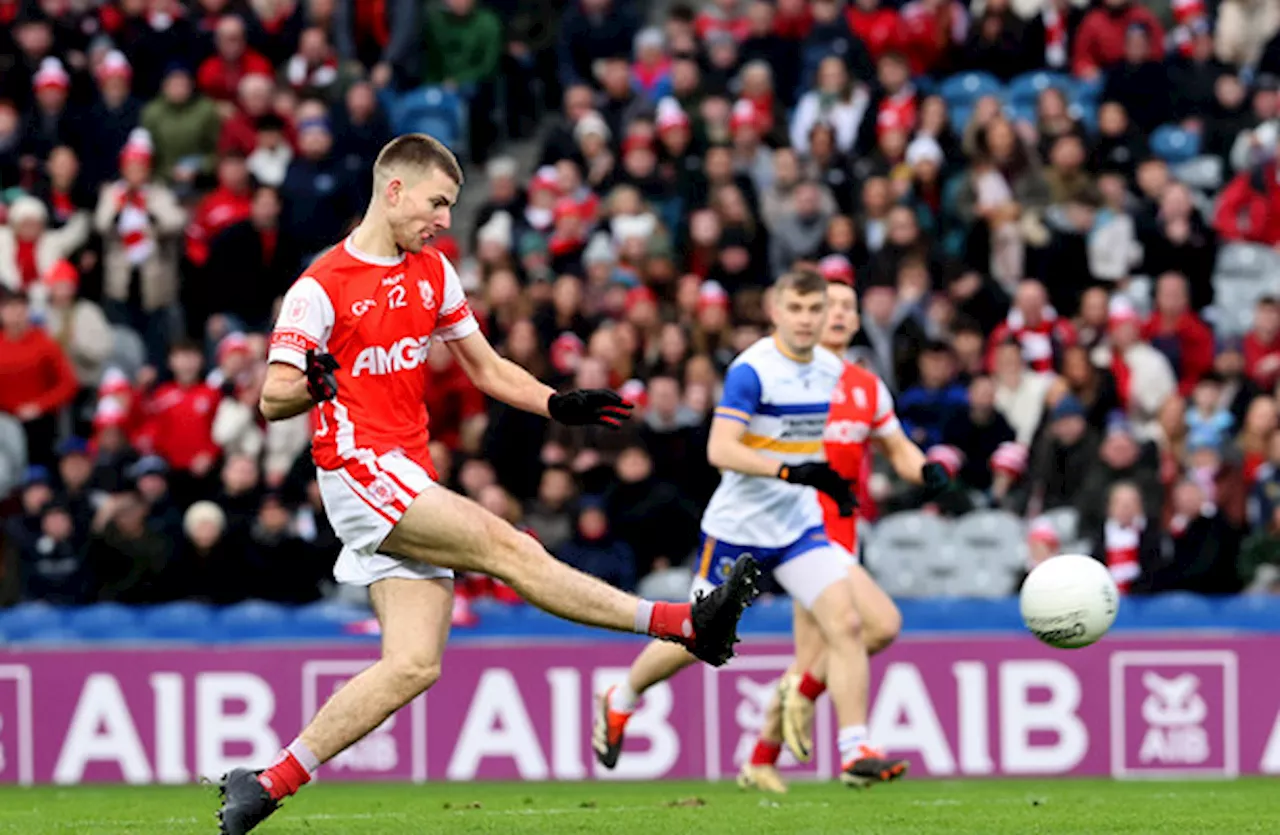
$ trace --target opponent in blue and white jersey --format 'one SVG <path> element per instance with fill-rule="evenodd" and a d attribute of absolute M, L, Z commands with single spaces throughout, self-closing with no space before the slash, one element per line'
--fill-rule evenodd
<path fill-rule="evenodd" d="M 787 465 L 824 460 L 822 439 L 832 394 L 843 371 L 843 362 L 828 350 L 817 346 L 807 363 L 793 359 L 775 336 L 762 338 L 737 357 L 728 370 L 721 400 L 715 411 L 716 417 L 735 420 L 747 425 L 741 443 Z M 809 530 L 822 527 L 823 519 L 816 489 L 777 479 L 724 470 L 720 484 L 711 499 L 702 520 L 702 533 L 718 540 L 768 548 L 780 548 L 799 541 Z"/>

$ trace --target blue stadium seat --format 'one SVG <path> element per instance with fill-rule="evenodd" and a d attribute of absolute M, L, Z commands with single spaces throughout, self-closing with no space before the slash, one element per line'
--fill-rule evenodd
<path fill-rule="evenodd" d="M 1262 594 L 1218 598 L 1213 601 L 1215 610 L 1214 617 L 1225 628 L 1255 631 L 1276 632 L 1280 631 L 1280 595 Z"/>
<path fill-rule="evenodd" d="M 141 611 L 139 621 L 143 628 L 156 639 L 210 640 L 215 633 L 213 628 L 214 610 L 207 604 L 189 601 L 178 601 L 149 607 Z"/>
<path fill-rule="evenodd" d="M 950 108 L 971 106 L 986 95 L 1002 95 L 1004 89 L 999 80 L 991 74 L 980 72 L 966 72 L 949 77 L 940 85 L 939 92 Z"/>
<path fill-rule="evenodd" d="M 1129 598 L 1122 602 L 1122 607 L 1127 605 L 1138 610 L 1138 628 L 1151 629 L 1178 627 L 1184 627 L 1190 624 L 1207 624 L 1212 622 L 1214 608 L 1209 599 L 1203 596 L 1187 592 L 1170 592 L 1145 598 Z"/>
<path fill-rule="evenodd" d="M 44 602 L 31 602 L 21 604 L 6 610 L 0 610 L 0 632 L 10 641 L 23 640 L 37 632 L 61 627 L 63 622 L 63 611 Z"/>
<path fill-rule="evenodd" d="M 1038 116 L 1036 106 L 1031 104 L 1008 102 L 1003 109 L 1007 118 L 1016 123 L 1023 122 L 1036 126 Z"/>
<path fill-rule="evenodd" d="M 158 641 L 152 633 L 135 620 L 134 622 L 117 624 L 107 629 L 96 628 L 92 625 L 66 630 L 78 638 L 80 642 L 89 643 L 132 644 L 154 644 Z"/>
<path fill-rule="evenodd" d="M 1033 71 L 1016 77 L 1009 82 L 1005 95 L 1007 103 L 1017 106 L 1030 106 L 1034 109 L 1042 92 L 1051 87 L 1060 88 L 1070 101 L 1074 93 L 1072 81 L 1069 76 L 1046 71 Z"/>
<path fill-rule="evenodd" d="M 31 644 L 73 644 L 82 641 L 81 635 L 77 632 L 59 624 L 37 627 L 24 636 L 23 641 Z"/>
<path fill-rule="evenodd" d="M 1023 626 L 1016 599 L 948 598 L 936 598 L 930 601 L 933 611 L 929 614 L 932 621 L 939 624 L 939 628 L 956 631 L 986 632 L 1020 630 Z"/>
<path fill-rule="evenodd" d="M 136 608 L 112 602 L 105 602 L 69 610 L 64 619 L 64 626 L 83 635 L 101 638 L 111 638 L 115 633 L 138 628 L 139 614 Z"/>
<path fill-rule="evenodd" d="M 366 620 L 374 615 L 370 608 L 335 601 L 321 600 L 292 610 L 290 614 L 294 625 L 302 632 L 314 633 L 318 636 L 333 634 L 342 634 L 345 627 L 349 624 Z"/>
<path fill-rule="evenodd" d="M 972 118 L 974 107 L 970 104 L 952 106 L 948 104 L 948 117 L 952 128 L 958 136 L 962 137 Z"/>
<path fill-rule="evenodd" d="M 429 134 L 442 142 L 457 154 L 463 154 L 466 135 L 466 104 L 459 95 L 441 87 L 426 86 L 406 92 L 397 99 L 391 111 L 391 117 L 394 130 L 399 134 L 417 132 Z"/>
<path fill-rule="evenodd" d="M 258 639 L 268 640 L 291 637 L 297 634 L 288 609 L 279 604 L 258 600 L 251 600 L 224 608 L 215 617 L 212 627 L 219 639 L 253 640 Z"/>
<path fill-rule="evenodd" d="M 1072 93 L 1070 97 L 1079 102 L 1094 105 L 1098 104 L 1104 87 L 1105 79 L 1100 75 L 1092 80 L 1076 79 L 1071 80 Z"/>
<path fill-rule="evenodd" d="M 1185 162 L 1199 155 L 1200 149 L 1200 138 L 1198 134 L 1189 132 L 1176 125 L 1169 124 L 1159 127 L 1151 134 L 1150 143 L 1153 154 L 1171 164 Z"/>

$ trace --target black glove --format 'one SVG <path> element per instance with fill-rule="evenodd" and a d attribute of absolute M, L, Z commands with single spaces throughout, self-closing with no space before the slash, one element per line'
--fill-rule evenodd
<path fill-rule="evenodd" d="M 567 425 L 598 425 L 616 429 L 620 427 L 622 421 L 629 418 L 634 405 L 613 391 L 604 389 L 580 389 L 561 394 L 551 394 L 548 403 L 548 410 L 552 419 Z"/>
<path fill-rule="evenodd" d="M 307 390 L 309 395 L 314 402 L 318 403 L 330 400 L 337 396 L 338 386 L 334 373 L 341 367 L 330 353 L 318 353 L 312 348 L 306 352 L 306 368 Z"/>
<path fill-rule="evenodd" d="M 828 464 L 821 462 L 809 462 L 795 465 L 782 465 L 778 471 L 777 477 L 790 483 L 811 486 L 833 499 L 836 503 L 840 516 L 845 517 L 851 516 L 859 504 L 853 490 L 853 483 L 835 472 Z"/>
<path fill-rule="evenodd" d="M 922 468 L 921 472 L 924 500 L 929 501 L 939 496 L 951 486 L 951 475 L 941 463 L 935 462 L 927 462 Z"/>

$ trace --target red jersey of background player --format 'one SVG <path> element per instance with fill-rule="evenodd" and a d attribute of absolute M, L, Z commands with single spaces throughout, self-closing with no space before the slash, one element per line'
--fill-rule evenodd
<path fill-rule="evenodd" d="M 869 471 L 870 458 L 867 452 L 872 438 L 887 436 L 901 430 L 894 408 L 892 397 L 884 383 L 871 371 L 852 363 L 846 363 L 844 371 L 832 395 L 830 411 L 824 431 L 824 449 L 829 465 L 844 478 L 858 481 L 860 487 L 865 486 L 864 468 Z M 828 539 L 856 554 L 856 513 L 847 517 L 840 517 L 834 501 L 824 494 L 818 493 L 824 516 L 824 524 Z"/>
<path fill-rule="evenodd" d="M 397 449 L 436 477 L 428 455 L 428 413 L 424 402 L 427 376 L 423 367 L 432 336 L 456 340 L 478 329 L 455 269 L 435 248 L 394 258 L 377 257 L 356 251 L 349 237 L 316 260 L 286 294 L 271 340 L 269 360 L 305 369 L 305 352 L 312 349 L 332 353 L 338 364 L 338 396 L 315 409 L 312 451 L 317 467 L 327 470 L 345 469 Z"/>

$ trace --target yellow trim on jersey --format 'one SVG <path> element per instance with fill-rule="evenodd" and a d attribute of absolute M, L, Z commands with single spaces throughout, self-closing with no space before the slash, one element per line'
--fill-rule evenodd
<path fill-rule="evenodd" d="M 740 418 L 744 421 L 749 421 L 753 416 L 744 411 L 722 406 L 718 406 L 714 409 L 716 414 L 721 414 L 728 417 Z"/>
<path fill-rule="evenodd" d="M 790 350 L 783 342 L 779 335 L 775 332 L 772 337 L 776 347 L 781 354 L 788 359 L 803 364 L 807 364 L 813 360 L 812 349 L 808 358 L 803 357 Z"/>
<path fill-rule="evenodd" d="M 791 454 L 809 454 L 820 453 L 823 448 L 822 441 L 782 441 L 748 432 L 742 435 L 741 442 L 749 448 Z"/>
<path fill-rule="evenodd" d="M 714 538 L 707 536 L 705 539 L 703 550 L 700 561 L 697 576 L 703 578 L 708 578 L 712 555 L 716 542 Z"/>

